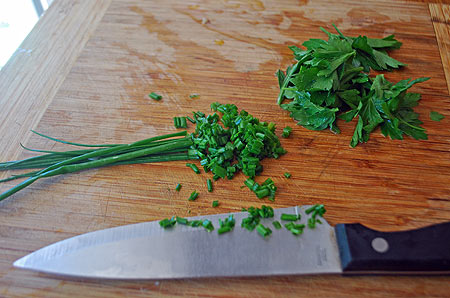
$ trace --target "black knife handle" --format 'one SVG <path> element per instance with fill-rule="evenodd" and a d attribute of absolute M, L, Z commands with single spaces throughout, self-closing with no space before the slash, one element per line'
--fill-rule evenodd
<path fill-rule="evenodd" d="M 370 229 L 360 224 L 338 224 L 335 228 L 343 272 L 352 273 L 360 272 L 365 273 L 383 273 L 396 272 L 408 274 L 409 273 L 450 273 L 450 222 L 447 222 L 418 229 L 406 231 L 394 232 L 381 232 Z"/>

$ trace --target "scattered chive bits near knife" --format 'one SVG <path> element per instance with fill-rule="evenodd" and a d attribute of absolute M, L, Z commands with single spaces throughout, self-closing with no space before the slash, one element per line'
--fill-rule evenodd
<path fill-rule="evenodd" d="M 316 224 L 317 223 L 321 224 L 322 222 L 316 217 L 318 216 L 323 217 L 326 211 L 323 204 L 317 204 L 305 210 L 305 213 L 309 215 L 310 214 L 311 214 L 310 218 L 308 220 L 308 227 L 312 229 L 315 228 Z"/>
<path fill-rule="evenodd" d="M 282 133 L 282 137 L 284 138 L 288 138 L 290 136 L 292 129 L 291 127 L 287 126 L 283 129 Z"/>
<path fill-rule="evenodd" d="M 157 101 L 161 100 L 162 98 L 162 96 L 154 92 L 150 92 L 152 93 L 148 94 L 149 97 Z"/>
<path fill-rule="evenodd" d="M 262 224 L 261 223 L 256 226 L 256 228 L 257 232 L 264 238 L 265 238 L 272 234 L 272 230 L 270 228 L 266 227 Z"/>
<path fill-rule="evenodd" d="M 212 207 L 218 207 L 219 206 L 219 202 L 220 201 L 216 200 L 212 202 Z"/>
<path fill-rule="evenodd" d="M 180 183 L 178 183 L 175 188 L 176 191 L 179 192 L 181 190 L 182 186 Z"/>
<path fill-rule="evenodd" d="M 219 235 L 225 233 L 232 231 L 235 225 L 235 220 L 232 214 L 224 220 L 219 219 L 219 226 L 218 233 Z"/>
<path fill-rule="evenodd" d="M 299 215 L 301 214 L 296 215 L 294 214 L 290 214 L 282 213 L 280 219 L 286 221 L 295 221 L 299 220 L 301 216 Z"/>
<path fill-rule="evenodd" d="M 290 222 L 286 224 L 285 223 L 285 228 L 291 232 L 291 233 L 295 235 L 299 235 L 302 234 L 305 227 L 305 225 L 303 224 L 295 224 L 294 222 Z"/>
<path fill-rule="evenodd" d="M 289 179 L 290 177 L 291 179 L 291 174 L 287 172 L 286 173 L 285 171 L 284 176 Z"/>
<path fill-rule="evenodd" d="M 282 227 L 282 226 L 279 221 L 273 221 L 272 223 L 276 230 L 277 229 L 281 229 Z"/>
<path fill-rule="evenodd" d="M 267 178 L 265 182 L 261 185 L 260 185 L 250 178 L 248 178 L 244 183 L 251 191 L 255 193 L 256 196 L 260 199 L 261 199 L 267 196 L 270 201 L 274 201 L 277 188 L 271 178 Z"/>
<path fill-rule="evenodd" d="M 189 221 L 185 218 L 180 217 L 176 216 L 176 222 L 177 224 L 188 225 Z"/>
<path fill-rule="evenodd" d="M 187 126 L 186 117 L 175 117 L 173 118 L 174 122 L 174 126 L 177 128 L 187 128 Z"/>
<path fill-rule="evenodd" d="M 214 227 L 211 221 L 207 219 L 205 220 L 203 220 L 202 225 L 208 232 L 210 232 L 214 230 Z"/>
<path fill-rule="evenodd" d="M 250 231 L 253 231 L 260 222 L 261 217 L 262 218 L 273 218 L 274 214 L 274 211 L 272 207 L 263 205 L 262 204 L 262 208 L 250 207 L 247 209 L 243 208 L 242 211 L 246 211 L 250 214 L 247 218 L 243 218 L 241 223 L 241 227 L 245 228 Z"/>
<path fill-rule="evenodd" d="M 213 186 L 212 181 L 211 179 L 207 179 L 207 188 L 208 192 L 212 192 L 213 190 Z"/>
<path fill-rule="evenodd" d="M 199 194 L 198 192 L 194 190 L 191 194 L 189 198 L 187 199 L 190 201 L 194 201 L 198 198 Z"/>
<path fill-rule="evenodd" d="M 192 169 L 196 174 L 200 174 L 200 170 L 199 169 L 195 164 L 191 163 L 186 163 L 186 166 Z"/>
<path fill-rule="evenodd" d="M 170 219 L 166 218 L 160 221 L 159 220 L 159 224 L 163 229 L 164 227 L 164 229 L 173 227 L 176 223 L 177 222 L 175 218 L 173 217 Z"/>

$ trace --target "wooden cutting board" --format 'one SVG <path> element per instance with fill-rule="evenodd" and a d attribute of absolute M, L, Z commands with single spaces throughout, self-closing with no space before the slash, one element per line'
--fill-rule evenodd
<path fill-rule="evenodd" d="M 0 74 L 0 149 L 2 161 L 25 158 L 34 155 L 22 149 L 20 143 L 28 147 L 51 150 L 63 150 L 68 147 L 33 135 L 31 129 L 58 138 L 84 143 L 125 143 L 175 131 L 172 118 L 200 111 L 208 113 L 211 102 L 232 103 L 263 120 L 276 122 L 279 133 L 287 125 L 294 127 L 291 137 L 281 141 L 289 153 L 278 160 L 264 160 L 264 173 L 257 181 L 272 177 L 279 189 L 274 203 L 258 199 L 242 186 L 245 176 L 239 175 L 231 181 L 218 181 L 212 194 L 206 191 L 206 174 L 196 175 L 182 162 L 110 167 L 42 180 L 0 203 L 0 297 L 52 297 L 179 296 L 196 297 L 301 296 L 421 296 L 446 296 L 450 290 L 450 277 L 373 277 L 301 276 L 130 282 L 79 280 L 51 276 L 12 268 L 13 261 L 48 244 L 89 231 L 173 216 L 201 215 L 237 211 L 244 207 L 268 204 L 275 207 L 322 203 L 327 207 L 326 219 L 331 223 L 358 222 L 383 231 L 404 230 L 450 220 L 450 188 L 449 5 L 436 3 L 381 1 L 367 3 L 360 1 L 240 1 L 140 1 L 136 0 L 88 1 L 55 1 Z M 389 80 L 396 81 L 406 78 L 431 77 L 429 81 L 413 87 L 411 91 L 423 93 L 417 110 L 430 137 L 425 141 L 412 140 L 392 141 L 375 132 L 369 142 L 350 149 L 349 144 L 355 123 L 339 123 L 343 133 L 335 135 L 327 131 L 313 132 L 298 126 L 276 104 L 278 88 L 274 72 L 280 68 L 284 69 L 293 62 L 288 45 L 298 45 L 310 38 L 325 38 L 319 26 L 332 30 L 333 22 L 346 34 L 379 37 L 394 34 L 404 44 L 400 50 L 392 52 L 393 57 L 408 64 L 403 70 L 384 74 Z M 432 110 L 441 112 L 446 118 L 439 122 L 430 121 L 429 114 Z M 164 98 L 157 103 L 146 96 L 154 90 Z M 196 202 L 186 200 L 193 189 L 201 193 Z M 0 191 L 4 191 L 16 183 L 0 184 Z M 212 200 L 220 200 L 220 207 L 211 208 Z M 184 185 L 178 194 L 174 189 L 178 182 Z M 283 177 L 284 171 L 293 174 L 290 180 Z M 200 94 L 199 98 L 189 98 L 192 93 Z"/>

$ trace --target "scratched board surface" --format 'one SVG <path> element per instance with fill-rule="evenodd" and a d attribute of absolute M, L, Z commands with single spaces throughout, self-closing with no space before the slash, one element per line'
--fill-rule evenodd
<path fill-rule="evenodd" d="M 174 215 L 189 216 L 238 211 L 245 207 L 267 204 L 276 207 L 323 203 L 328 208 L 327 217 L 330 223 L 358 222 L 379 230 L 402 230 L 450 220 L 450 164 L 449 95 L 437 42 L 427 6 L 421 3 L 381 1 L 370 3 L 343 1 L 337 5 L 331 1 L 112 1 L 34 130 L 51 136 L 81 143 L 127 143 L 153 136 L 174 132 L 173 117 L 190 115 L 194 110 L 209 113 L 211 102 L 232 103 L 264 121 L 274 121 L 277 126 L 277 135 L 287 125 L 294 127 L 291 137 L 281 141 L 289 153 L 277 160 L 265 160 L 263 174 L 255 179 L 260 182 L 270 177 L 278 187 L 275 202 L 260 200 L 246 188 L 242 188 L 245 177 L 239 174 L 232 180 L 218 180 L 212 193 L 207 192 L 206 179 L 211 177 L 210 173 L 195 174 L 183 161 L 140 165 L 118 166 L 87 171 L 39 181 L 1 204 L 4 246 L 13 251 L 7 255 L 12 260 L 53 242 L 87 232 L 120 225 L 160 219 Z M 275 71 L 294 63 L 288 45 L 298 45 L 310 38 L 327 38 L 318 27 L 332 30 L 332 22 L 348 36 L 365 35 L 378 38 L 393 34 L 403 43 L 402 49 L 391 52 L 392 56 L 409 65 L 401 70 L 384 74 L 391 82 L 406 78 L 431 77 L 429 81 L 412 87 L 412 91 L 422 93 L 422 100 L 416 109 L 429 135 L 429 140 L 419 141 L 408 138 L 402 141 L 393 141 L 382 136 L 379 130 L 372 134 L 369 142 L 351 149 L 349 145 L 355 123 L 338 123 L 343 133 L 335 135 L 329 131 L 310 131 L 299 126 L 276 104 L 278 89 Z M 10 263 L 3 262 L 0 283 L 7 290 L 2 294 L 14 293 L 44 296 L 53 291 L 62 295 L 78 290 L 94 295 L 149 294 L 159 291 L 161 295 L 183 294 L 189 296 L 208 293 L 220 296 L 237 296 L 247 292 L 256 295 L 283 293 L 290 296 L 297 291 L 311 291 L 311 287 L 321 287 L 322 295 L 341 288 L 343 294 L 380 290 L 380 295 L 429 294 L 445 295 L 445 287 L 441 290 L 432 286 L 450 282 L 448 278 L 418 279 L 403 277 L 393 278 L 289 277 L 153 282 L 120 282 L 74 281 L 13 269 Z M 25 146 L 50 150 L 64 150 L 66 146 L 33 135 Z M 447 117 L 440 122 L 430 121 L 429 114 L 433 109 Z M 162 101 L 154 101 L 147 96 L 151 91 L 163 95 Z M 186 200 L 194 189 L 201 193 L 195 202 Z M 412 289 L 406 286 L 413 281 L 421 282 L 422 288 Z M 0 187 L 2 192 L 15 183 L 4 183 Z M 20 159 L 34 155 L 21 150 Z M 214 209 L 211 205 L 213 200 L 220 200 L 220 206 Z M 184 185 L 180 192 L 174 191 L 177 183 Z M 290 180 L 282 175 L 286 172 L 293 174 Z M 194 92 L 199 98 L 189 98 Z"/>

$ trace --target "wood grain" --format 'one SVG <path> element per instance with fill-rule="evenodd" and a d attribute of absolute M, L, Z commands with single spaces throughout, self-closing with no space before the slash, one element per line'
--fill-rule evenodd
<path fill-rule="evenodd" d="M 403 43 L 402 49 L 391 54 L 409 66 L 385 76 L 393 81 L 411 77 L 431 76 L 431 81 L 412 87 L 414 91 L 424 94 L 417 110 L 429 135 L 427 141 L 392 141 L 375 132 L 368 143 L 351 150 L 348 146 L 355 123 L 339 123 L 343 134 L 334 135 L 327 131 L 317 132 L 295 127 L 290 138 L 281 140 L 289 153 L 278 160 L 264 160 L 264 173 L 257 181 L 272 177 L 279 188 L 273 208 L 322 202 L 327 206 L 329 223 L 358 222 L 380 230 L 402 230 L 450 220 L 450 129 L 450 99 L 444 69 L 449 69 L 448 59 L 442 58 L 449 41 L 436 27 L 439 20 L 448 20 L 448 6 L 413 2 L 383 1 L 372 2 L 343 1 L 338 5 L 325 1 L 161 1 L 114 0 L 110 1 L 55 1 L 21 48 L 34 50 L 29 57 L 19 51 L 0 73 L 0 127 L 2 159 L 22 158 L 33 155 L 19 148 L 19 141 L 30 148 L 61 149 L 68 147 L 28 134 L 31 128 L 52 136 L 85 143 L 130 142 L 147 137 L 174 131 L 172 118 L 198 110 L 206 113 L 211 102 L 233 103 L 263 120 L 277 122 L 278 131 L 294 122 L 275 104 L 278 89 L 274 71 L 292 64 L 292 56 L 287 46 L 312 38 L 324 38 L 318 26 L 329 28 L 333 22 L 346 34 L 379 37 L 394 33 Z M 371 277 L 303 276 L 124 282 L 68 279 L 15 269 L 11 265 L 13 261 L 45 245 L 90 231 L 177 215 L 198 215 L 236 211 L 244 207 L 268 204 L 241 188 L 245 177 L 239 175 L 231 181 L 217 181 L 213 194 L 206 191 L 207 174 L 195 175 L 182 161 L 144 165 L 120 166 L 87 171 L 40 181 L 0 203 L 0 297 L 69 297 L 75 295 L 86 297 L 153 296 L 261 297 L 334 296 L 402 297 L 447 296 L 450 289 L 450 277 Z M 428 114 L 433 109 L 447 117 L 440 122 L 431 121 Z M 151 101 L 146 95 L 154 90 L 164 96 L 160 102 Z M 193 189 L 200 191 L 199 199 L 193 203 L 186 200 Z M 0 192 L 10 188 L 14 183 L 0 184 Z M 218 199 L 222 202 L 218 208 L 211 208 L 211 202 Z M 184 185 L 179 194 L 174 189 L 177 182 Z M 191 93 L 201 94 L 197 99 L 188 98 Z M 289 171 L 293 177 L 288 180 L 282 176 Z"/>
<path fill-rule="evenodd" d="M 431 17 L 435 31 L 441 55 L 441 57 L 445 74 L 449 92 L 450 95 L 450 6 L 446 5 L 430 4 L 429 6 Z"/>

